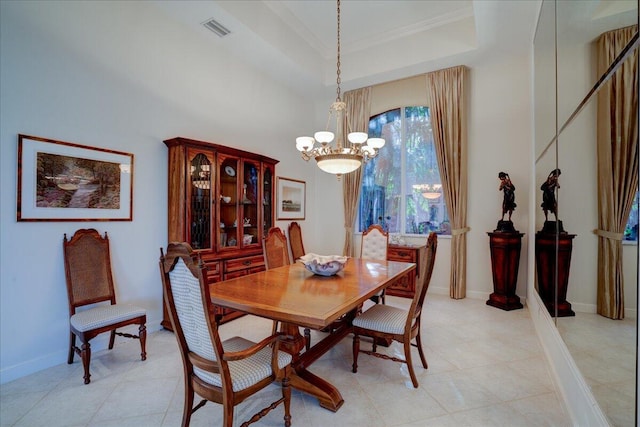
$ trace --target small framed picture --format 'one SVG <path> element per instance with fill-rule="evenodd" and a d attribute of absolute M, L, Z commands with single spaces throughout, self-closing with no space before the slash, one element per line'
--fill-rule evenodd
<path fill-rule="evenodd" d="M 104 149 L 20 134 L 18 138 L 18 172 L 17 221 L 132 221 L 133 187 L 133 154 Z"/>
<path fill-rule="evenodd" d="M 279 220 L 305 220 L 306 191 L 306 183 L 303 181 L 280 177 L 277 177 L 277 210 L 276 219 Z"/>

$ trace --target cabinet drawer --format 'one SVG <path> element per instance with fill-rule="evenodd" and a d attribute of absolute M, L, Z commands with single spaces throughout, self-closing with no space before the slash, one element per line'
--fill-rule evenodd
<path fill-rule="evenodd" d="M 257 267 L 264 268 L 264 259 L 262 255 L 257 255 L 255 256 L 245 257 L 228 260 L 224 260 L 224 265 L 225 277 L 228 278 L 228 274 L 235 271 L 253 269 Z"/>
<path fill-rule="evenodd" d="M 221 275 L 222 271 L 221 268 L 221 264 L 219 261 L 209 262 L 205 261 L 205 263 L 207 270 L 207 277 L 213 277 L 211 276 Z"/>
<path fill-rule="evenodd" d="M 417 250 L 412 250 L 401 248 L 395 248 L 389 247 L 387 256 L 388 260 L 406 262 L 415 262 L 416 260 Z"/>
<path fill-rule="evenodd" d="M 386 289 L 386 294 L 388 295 L 412 298 L 414 294 L 415 290 L 415 282 L 416 278 L 414 269 L 414 271 L 403 277 L 397 280 L 391 285 Z"/>

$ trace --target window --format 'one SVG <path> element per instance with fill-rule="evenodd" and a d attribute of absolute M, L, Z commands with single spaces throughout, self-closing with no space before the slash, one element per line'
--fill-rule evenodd
<path fill-rule="evenodd" d="M 637 191 L 634 198 L 631 211 L 629 217 L 626 227 L 624 231 L 623 241 L 631 241 L 638 242 L 638 238 L 639 208 L 639 200 L 638 191 Z"/>
<path fill-rule="evenodd" d="M 407 235 L 422 235 L 434 231 L 440 234 L 450 234 L 450 226 L 445 204 L 432 134 L 429 109 L 425 106 L 397 108 L 371 117 L 369 125 L 369 135 L 384 138 L 386 143 L 376 158 L 366 164 L 363 171 L 363 181 L 359 207 L 358 231 L 363 232 L 372 224 L 379 224 L 390 233 L 397 233 Z"/>

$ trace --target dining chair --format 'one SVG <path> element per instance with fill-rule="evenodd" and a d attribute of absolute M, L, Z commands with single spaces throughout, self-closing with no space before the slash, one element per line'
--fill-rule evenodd
<path fill-rule="evenodd" d="M 379 260 L 387 260 L 388 234 L 379 224 L 372 224 L 362 233 L 360 257 L 364 259 Z M 381 301 L 384 305 L 385 301 L 385 291 L 382 291 L 381 293 L 372 297 L 371 300 L 375 302 Z"/>
<path fill-rule="evenodd" d="M 437 234 L 432 232 L 428 236 L 424 260 L 420 265 L 419 279 L 416 288 L 415 294 L 408 310 L 388 305 L 377 304 L 357 316 L 353 321 L 353 373 L 357 372 L 357 360 L 360 352 L 381 358 L 407 364 L 412 383 L 415 389 L 419 386 L 414 370 L 411 357 L 411 346 L 417 347 L 424 370 L 428 368 L 421 341 L 421 317 L 425 296 L 427 292 L 431 277 L 435 260 L 437 247 Z M 394 340 L 404 345 L 404 359 L 397 358 L 376 352 L 376 339 Z M 373 349 L 369 351 L 360 349 L 360 336 L 367 336 L 373 338 Z M 414 338 L 416 343 L 412 344 Z"/>
<path fill-rule="evenodd" d="M 262 242 L 263 246 L 263 251 L 266 268 L 269 269 L 291 264 L 288 251 L 287 238 L 279 227 L 271 227 L 268 231 Z"/>
<path fill-rule="evenodd" d="M 96 229 L 78 229 L 69 241 L 64 233 L 63 245 L 65 274 L 70 316 L 70 343 L 67 363 L 72 365 L 76 352 L 81 358 L 84 369 L 84 384 L 90 383 L 91 339 L 105 332 L 110 332 L 109 351 L 113 348 L 116 335 L 128 338 L 139 339 L 141 347 L 141 359 L 146 361 L 146 309 L 132 305 L 117 303 L 111 266 L 109 240 L 106 232 L 102 238 Z M 137 335 L 116 331 L 118 329 L 130 325 L 139 325 Z M 76 336 L 82 343 L 81 347 L 76 346 Z"/>
<path fill-rule="evenodd" d="M 263 239 L 263 251 L 266 269 L 275 268 L 291 264 L 288 251 L 287 242 L 287 238 L 279 227 L 273 227 L 268 230 L 267 234 Z M 305 346 L 308 351 L 310 348 L 310 328 L 304 328 Z M 273 333 L 276 333 L 279 324 L 278 321 L 274 321 L 273 326 Z"/>
<path fill-rule="evenodd" d="M 234 407 L 248 398 L 276 381 L 281 382 L 282 397 L 252 416 L 242 427 L 257 421 L 284 402 L 284 426 L 291 426 L 290 404 L 291 394 L 289 382 L 291 355 L 279 350 L 280 334 L 271 335 L 257 344 L 238 336 L 222 341 L 219 334 L 218 326 L 213 316 L 214 308 L 209 296 L 209 283 L 205 281 L 206 267 L 187 242 L 169 243 L 165 256 L 162 249 L 159 263 L 163 286 L 164 299 L 178 344 L 183 364 L 184 382 L 184 401 L 182 427 L 188 427 L 193 413 L 210 401 L 223 405 L 223 427 L 233 426 Z M 203 399 L 193 407 L 195 393 Z"/>
<path fill-rule="evenodd" d="M 288 225 L 289 243 L 293 260 L 296 261 L 300 258 L 306 254 L 304 247 L 302 238 L 301 229 L 298 223 L 294 221 Z"/>

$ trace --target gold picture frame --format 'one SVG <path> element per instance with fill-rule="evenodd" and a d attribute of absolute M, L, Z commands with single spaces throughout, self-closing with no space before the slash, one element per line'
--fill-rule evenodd
<path fill-rule="evenodd" d="M 306 207 L 306 182 L 289 178 L 277 177 L 277 199 L 276 220 L 304 220 Z"/>

